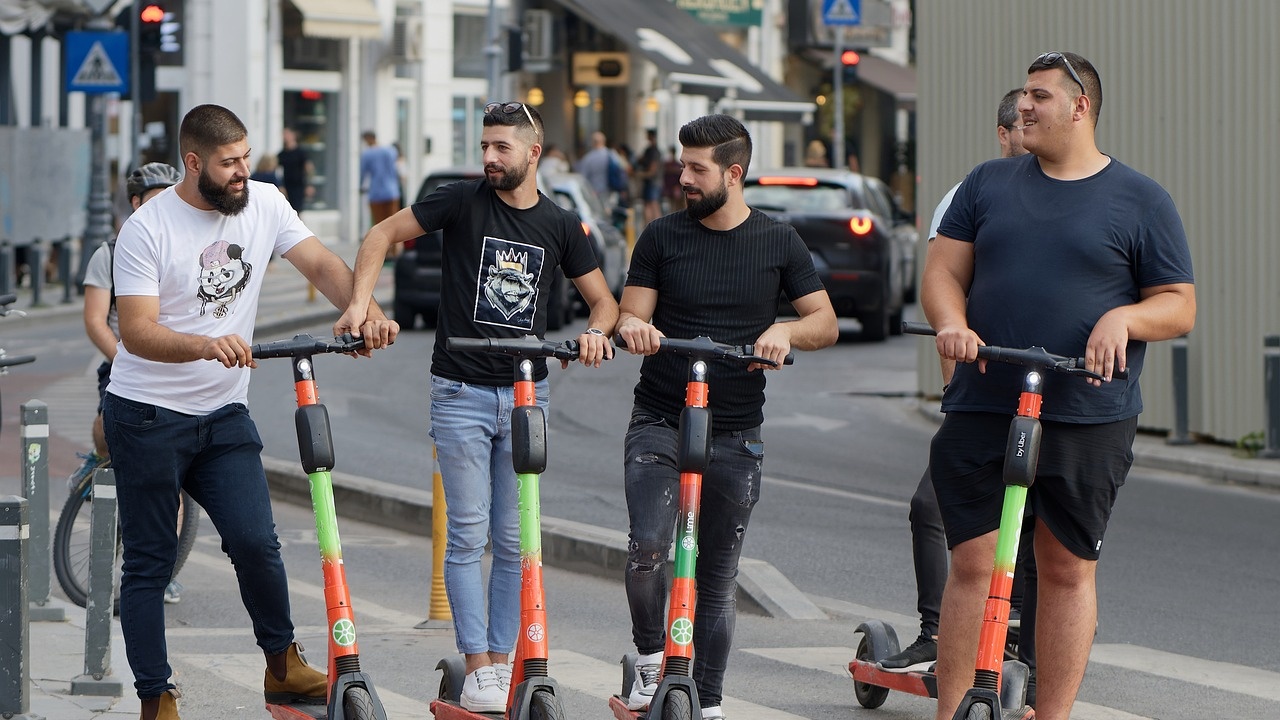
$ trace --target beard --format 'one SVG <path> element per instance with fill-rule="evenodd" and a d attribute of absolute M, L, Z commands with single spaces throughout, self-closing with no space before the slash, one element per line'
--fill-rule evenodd
<path fill-rule="evenodd" d="M 218 186 L 209 175 L 202 169 L 198 177 L 198 189 L 201 196 L 220 213 L 227 216 L 233 216 L 239 214 L 247 205 L 249 197 L 249 186 L 246 179 L 243 189 L 237 194 L 229 189 L 228 185 Z"/>
<path fill-rule="evenodd" d="M 722 180 L 719 187 L 708 193 L 704 191 L 699 199 L 689 199 L 686 190 L 687 206 L 687 212 L 692 219 L 700 221 L 713 214 L 723 207 L 727 201 L 727 187 Z"/>
<path fill-rule="evenodd" d="M 485 168 L 487 181 L 495 190 L 504 191 L 512 191 L 523 184 L 528 174 L 529 165 L 527 163 L 519 167 L 510 167 L 505 170 L 498 170 L 496 166 L 489 166 Z"/>

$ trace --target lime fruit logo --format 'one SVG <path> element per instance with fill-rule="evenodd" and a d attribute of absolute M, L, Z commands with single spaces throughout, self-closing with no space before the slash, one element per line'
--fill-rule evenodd
<path fill-rule="evenodd" d="M 670 630 L 671 638 L 677 645 L 686 646 L 693 642 L 693 624 L 688 618 L 678 618 L 672 624 Z"/>
<path fill-rule="evenodd" d="M 344 618 L 335 622 L 332 628 L 332 634 L 333 638 L 337 644 L 344 647 L 348 647 L 352 645 L 356 642 L 356 633 L 354 624 L 351 621 Z"/>

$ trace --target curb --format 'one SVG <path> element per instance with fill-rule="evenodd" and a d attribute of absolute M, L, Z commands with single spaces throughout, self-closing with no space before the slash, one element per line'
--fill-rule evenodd
<path fill-rule="evenodd" d="M 342 516 L 429 538 L 432 530 L 432 492 L 333 471 L 332 480 L 335 506 L 340 507 Z M 627 560 L 627 534 L 622 532 L 544 515 L 542 519 L 543 561 L 560 568 L 615 580 L 621 579 Z M 800 620 L 825 620 L 829 617 L 778 570 L 765 561 L 742 557 L 739 566 L 737 602 L 742 610 L 771 617 Z M 263 457 L 263 464 L 273 499 L 305 506 L 311 505 L 309 480 L 295 462 Z"/>

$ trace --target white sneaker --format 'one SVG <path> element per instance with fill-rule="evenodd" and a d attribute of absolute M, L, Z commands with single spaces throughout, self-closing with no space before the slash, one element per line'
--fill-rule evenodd
<path fill-rule="evenodd" d="M 702 720 L 724 720 L 725 716 L 720 705 L 700 709 Z"/>
<path fill-rule="evenodd" d="M 629 710 L 641 710 L 649 706 L 660 680 L 664 653 L 660 652 L 648 655 L 639 655 L 633 668 L 634 680 L 632 688 L 627 700 L 627 706 Z"/>
<path fill-rule="evenodd" d="M 509 693 L 513 671 L 512 665 L 508 663 L 495 663 L 493 666 L 498 676 L 500 686 L 504 693 Z"/>
<path fill-rule="evenodd" d="M 497 671 L 494 666 L 484 666 L 466 675 L 460 698 L 460 703 L 463 709 L 471 712 L 488 713 L 501 713 L 506 709 L 507 692 L 502 688 Z"/>

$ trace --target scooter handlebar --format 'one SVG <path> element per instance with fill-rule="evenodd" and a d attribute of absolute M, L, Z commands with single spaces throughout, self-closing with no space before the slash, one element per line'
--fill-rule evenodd
<path fill-rule="evenodd" d="M 36 356 L 32 355 L 12 356 L 6 356 L 0 353 L 0 368 L 4 368 L 24 364 L 31 363 L 36 360 Z"/>
<path fill-rule="evenodd" d="M 978 348 L 978 357 L 982 359 L 1044 370 L 1048 370 L 1087 377 L 1091 379 L 1103 380 L 1101 375 L 1085 369 L 1085 359 L 1081 357 L 1067 357 L 1053 354 L 1038 346 L 1022 349 L 1016 349 L 985 345 Z M 926 323 L 914 322 L 902 322 L 903 333 L 910 334 L 936 336 L 936 331 Z M 1128 379 L 1129 373 L 1127 368 L 1122 370 L 1117 369 L 1112 373 L 1115 379 Z"/>
<path fill-rule="evenodd" d="M 755 354 L 754 344 L 736 346 L 719 343 L 704 335 L 692 339 L 660 338 L 659 350 L 697 359 L 723 359 L 740 362 L 744 364 L 757 363 L 774 367 L 778 365 L 775 361 Z M 783 360 L 783 365 L 793 365 L 795 357 L 794 353 L 788 353 Z M 619 335 L 615 335 L 615 342 L 619 347 L 626 348 L 625 340 Z"/>
<path fill-rule="evenodd" d="M 299 334 L 290 339 L 252 345 L 252 358 L 260 359 L 307 356 L 326 353 L 348 353 L 357 351 L 365 347 L 364 337 L 355 337 L 349 333 L 329 340 L 314 337 L 308 334 Z"/>
<path fill-rule="evenodd" d="M 523 338 L 465 338 L 455 337 L 446 339 L 446 350 L 460 352 L 485 352 L 510 355 L 521 358 L 550 358 L 573 361 L 579 358 L 579 346 L 577 340 L 568 340 L 558 343 L 531 336 Z"/>

